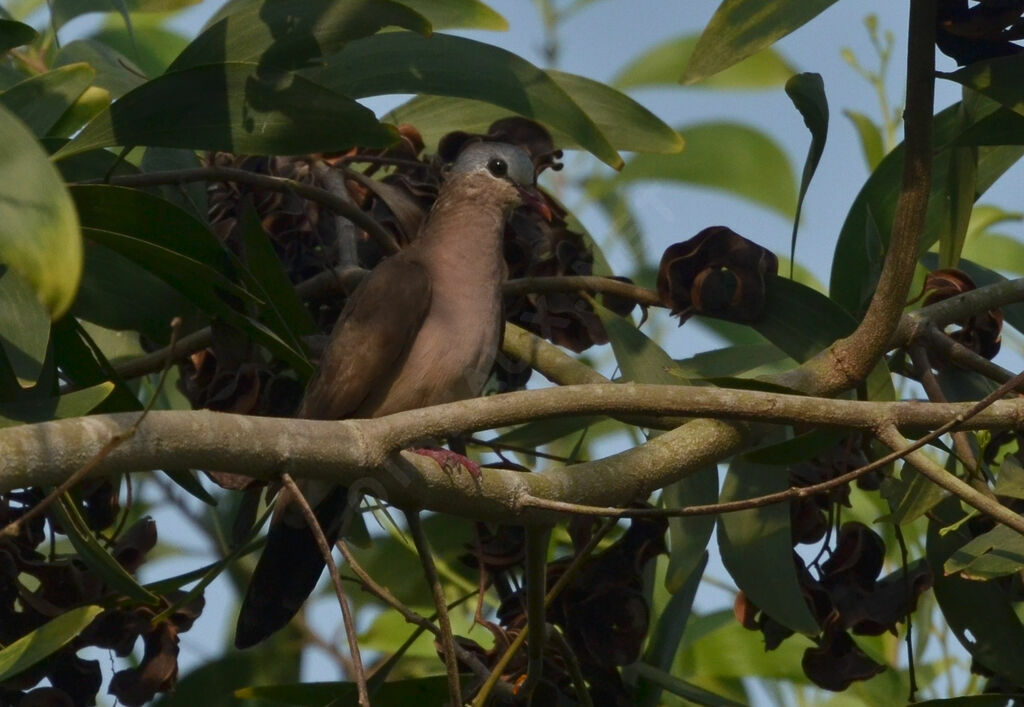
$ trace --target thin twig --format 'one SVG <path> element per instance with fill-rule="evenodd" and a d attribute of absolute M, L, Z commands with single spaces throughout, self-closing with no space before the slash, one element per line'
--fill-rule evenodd
<path fill-rule="evenodd" d="M 327 567 L 341 610 L 348 643 L 351 655 L 359 702 L 364 707 L 369 707 L 370 703 L 368 693 L 365 674 L 361 658 L 353 615 L 329 544 L 317 519 L 305 496 L 288 473 L 281 473 L 281 481 L 296 500 L 311 531 Z"/>
<path fill-rule="evenodd" d="M 134 187 L 155 186 L 169 184 L 179 185 L 191 182 L 218 182 L 223 181 L 241 183 L 265 190 L 283 193 L 293 193 L 320 204 L 344 216 L 368 233 L 386 253 L 398 252 L 398 246 L 392 234 L 351 200 L 317 187 L 292 179 L 261 174 L 242 169 L 216 166 L 186 169 L 151 172 L 141 174 L 114 176 L 107 180 L 91 180 L 80 183 L 86 184 L 101 183 Z"/>
<path fill-rule="evenodd" d="M 565 637 L 557 626 L 552 625 L 548 635 L 551 641 L 555 645 L 563 659 L 566 669 L 572 680 L 577 699 L 582 707 L 593 707 L 593 703 L 577 657 Z"/>
<path fill-rule="evenodd" d="M 518 692 L 528 701 L 542 676 L 544 651 L 547 635 L 546 601 L 545 601 L 547 566 L 547 556 L 552 526 L 527 526 L 526 531 L 526 564 L 525 569 L 527 625 L 527 657 L 528 661 L 526 677 Z"/>
<path fill-rule="evenodd" d="M 433 560 L 433 555 L 417 510 L 405 512 L 410 534 L 414 542 L 426 578 L 431 589 L 438 617 L 438 622 L 441 632 L 442 651 L 447 673 L 449 692 L 453 707 L 461 707 L 462 701 L 458 666 L 455 650 L 455 641 L 447 609 L 447 603 L 437 570 Z"/>

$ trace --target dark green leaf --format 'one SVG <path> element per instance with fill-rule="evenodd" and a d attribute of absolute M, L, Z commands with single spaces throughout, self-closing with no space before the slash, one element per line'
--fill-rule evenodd
<path fill-rule="evenodd" d="M 791 630 L 810 636 L 817 635 L 821 630 L 808 608 L 797 579 L 788 504 L 775 504 L 769 506 L 724 514 L 718 520 L 718 537 L 723 563 L 738 586 L 763 612 Z M 759 465 L 737 459 L 730 466 L 720 495 L 723 502 L 757 497 L 788 489 L 788 472 L 784 467 Z"/>
<path fill-rule="evenodd" d="M 230 63 L 203 66 L 163 75 L 129 92 L 89 123 L 79 135 L 55 155 L 57 159 L 99 148 L 117 145 L 141 145 L 213 150 L 258 154 L 298 154 L 346 149 L 351 146 L 384 147 L 398 139 L 395 129 L 378 123 L 372 112 L 347 97 L 294 74 L 279 74 L 273 80 L 256 77 L 254 64 Z"/>
<path fill-rule="evenodd" d="M 644 86 L 678 85 L 685 66 L 690 61 L 698 40 L 698 35 L 684 35 L 666 41 L 645 52 L 620 71 L 612 83 L 621 89 Z M 766 49 L 755 54 L 727 69 L 696 84 L 697 88 L 736 89 L 766 89 L 784 84 L 796 71 L 781 54 L 772 49 Z"/>
<path fill-rule="evenodd" d="M 341 4 L 330 0 L 231 0 L 210 20 L 202 33 L 181 52 L 167 70 L 171 72 L 207 64 L 238 62 L 259 64 L 261 69 L 277 68 L 289 71 L 307 67 L 338 51 L 349 41 L 374 34 L 386 26 L 397 26 L 428 35 L 432 29 L 426 18 L 402 4 L 388 0 L 349 0 Z"/>
<path fill-rule="evenodd" d="M 681 679 L 662 669 L 655 668 L 644 663 L 637 663 L 633 667 L 641 677 L 674 695 L 699 705 L 706 705 L 710 707 L 743 707 L 744 703 L 735 701 L 727 697 L 716 694 L 690 682 Z"/>
<path fill-rule="evenodd" d="M 50 129 L 87 88 L 97 73 L 86 64 L 76 63 L 33 76 L 10 88 L 0 94 L 0 104 L 21 120 L 39 137 L 46 135 Z"/>
<path fill-rule="evenodd" d="M 1024 116 L 1005 107 L 1001 107 L 996 111 L 978 121 L 970 126 L 955 138 L 954 145 L 1024 145 Z"/>
<path fill-rule="evenodd" d="M 975 198 L 978 166 L 978 148 L 973 146 L 952 148 L 947 185 L 949 204 L 949 217 L 948 226 L 939 237 L 941 267 L 948 268 L 957 266 L 967 234 Z M 968 112 L 968 102 L 960 102 L 960 115 L 961 125 L 966 127 L 970 122 Z"/>
<path fill-rule="evenodd" d="M 862 113 L 846 109 L 842 113 L 854 124 L 869 171 L 874 171 L 885 155 L 885 151 L 880 128 L 872 119 Z"/>
<path fill-rule="evenodd" d="M 701 516 L 673 517 L 669 519 L 669 536 L 670 540 L 669 563 L 665 580 L 666 589 L 673 594 L 680 592 L 696 570 L 703 567 L 702 558 L 706 558 L 706 549 L 715 525 L 715 516 L 710 514 Z M 719 479 L 717 465 L 709 465 L 665 487 L 660 500 L 661 505 L 668 508 L 676 508 L 717 503 L 719 499 Z"/>
<path fill-rule="evenodd" d="M 939 72 L 939 76 L 955 81 L 984 95 L 1019 114 L 1024 115 L 1024 86 L 1019 78 L 1024 72 L 1024 55 L 1018 55 L 1002 57 L 974 62 L 952 73 Z"/>
<path fill-rule="evenodd" d="M 675 375 L 671 372 L 677 369 L 676 363 L 661 347 L 642 332 L 629 319 L 621 317 L 599 305 L 595 309 L 607 333 L 620 370 L 622 379 L 630 382 L 672 384 L 685 384 L 686 380 L 680 375 Z"/>
<path fill-rule="evenodd" d="M 355 682 L 319 683 L 309 683 L 244 688 L 234 692 L 237 697 L 273 700 L 276 704 L 317 707 L 329 704 L 355 704 L 358 698 Z M 381 704 L 445 704 L 448 698 L 447 675 L 436 675 L 422 678 L 410 678 L 382 683 L 373 698 Z"/>
<path fill-rule="evenodd" d="M 16 271 L 0 265 L 0 345 L 22 388 L 32 386 L 39 380 L 46 354 L 50 333 L 50 319 L 45 309 L 39 301 L 31 285 Z"/>
<path fill-rule="evenodd" d="M 512 53 L 487 44 L 455 36 L 436 34 L 428 38 L 411 32 L 396 31 L 376 35 L 351 42 L 340 52 L 328 58 L 325 67 L 302 72 L 314 81 L 347 96 L 358 98 L 384 94 L 407 93 L 451 96 L 485 101 L 538 121 L 562 132 L 606 163 L 617 168 L 622 166 L 621 158 L 598 127 L 559 85 L 543 71 Z"/>
<path fill-rule="evenodd" d="M 912 703 L 917 707 L 1006 707 L 1015 701 L 1016 696 L 1011 694 L 985 694 L 981 695 L 969 695 L 950 698 L 928 700 Z"/>
<path fill-rule="evenodd" d="M 130 28 L 121 23 L 109 21 L 105 25 L 87 38 L 130 58 L 132 66 L 136 66 L 143 77 L 155 77 L 165 72 L 167 68 L 188 44 L 188 40 L 181 34 L 167 27 L 163 17 L 159 16 L 152 17 L 142 16 L 134 19 Z"/>
<path fill-rule="evenodd" d="M 7 681 L 58 650 L 80 634 L 83 629 L 91 623 L 93 619 L 103 611 L 102 606 L 80 606 L 61 614 L 37 629 L 23 636 L 0 650 L 0 684 Z"/>
<path fill-rule="evenodd" d="M 782 37 L 797 29 L 834 3 L 836 0 L 724 0 L 702 33 L 681 81 L 686 84 L 692 84 L 727 68 L 769 46 Z"/>
<path fill-rule="evenodd" d="M 142 406 L 134 394 L 115 373 L 103 353 L 94 343 L 83 325 L 73 317 L 67 315 L 53 324 L 54 359 L 56 364 L 67 379 L 76 386 L 83 388 L 98 385 L 111 380 L 115 383 L 115 390 L 93 411 L 106 413 L 142 410 Z"/>
<path fill-rule="evenodd" d="M 219 501 L 209 493 L 202 484 L 196 471 L 189 469 L 163 469 L 164 473 L 177 485 L 196 499 L 210 506 L 217 506 Z"/>
<path fill-rule="evenodd" d="M 643 657 L 642 662 L 663 671 L 670 671 L 677 653 L 690 616 L 694 599 L 701 582 L 707 563 L 708 553 L 703 550 L 698 561 L 676 587 L 672 596 L 660 614 Z M 657 704 L 662 690 L 641 676 L 634 699 L 634 704 L 652 707 Z"/>
<path fill-rule="evenodd" d="M 504 17 L 479 0 L 401 0 L 401 4 L 406 5 L 427 18 L 434 30 L 449 28 L 461 28 L 500 31 L 507 31 L 509 27 L 508 22 Z"/>
<path fill-rule="evenodd" d="M 938 486 L 905 464 L 899 477 L 891 476 L 883 480 L 881 491 L 891 510 L 887 520 L 902 525 L 912 522 L 928 512 L 946 498 L 946 492 Z"/>
<path fill-rule="evenodd" d="M 104 89 L 94 86 L 89 86 L 60 117 L 50 128 L 48 134 L 48 138 L 69 138 L 100 113 L 108 108 L 111 103 L 111 94 Z"/>
<path fill-rule="evenodd" d="M 686 140 L 685 152 L 675 155 L 639 155 L 629 161 L 623 172 L 607 182 L 607 186 L 652 180 L 677 182 L 725 191 L 772 209 L 788 218 L 793 216 L 797 196 L 796 181 L 787 155 L 770 137 L 745 125 L 730 123 L 706 123 L 677 128 Z"/>
<path fill-rule="evenodd" d="M 934 592 L 946 621 L 963 646 L 981 666 L 1014 683 L 1024 674 L 1024 651 L 1019 650 L 1024 643 L 1024 627 L 1014 609 L 1014 603 L 1008 586 L 993 582 L 978 582 L 936 572 L 934 578 Z M 943 534 L 943 529 L 961 520 L 963 513 L 956 497 L 948 499 L 934 509 L 928 525 L 927 556 L 929 564 L 934 568 L 942 567 L 954 552 L 972 539 L 965 523 Z"/>
<path fill-rule="evenodd" d="M 0 404 L 0 427 L 58 419 L 83 416 L 87 414 L 106 399 L 114 389 L 114 383 L 106 382 L 95 386 L 53 398 L 37 398 L 15 403 Z"/>
<path fill-rule="evenodd" d="M 82 244 L 74 209 L 60 176 L 27 127 L 5 109 L 0 107 L 0 163 L 0 192 L 5 196 L 0 202 L 0 261 L 8 264 L 28 280 L 52 317 L 57 318 L 70 306 L 78 286 L 82 267 Z"/>
<path fill-rule="evenodd" d="M 50 507 L 82 562 L 87 566 L 107 585 L 113 590 L 138 603 L 153 606 L 159 605 L 161 600 L 138 583 L 97 540 L 69 494 L 65 494 Z"/>
<path fill-rule="evenodd" d="M 848 433 L 842 430 L 826 428 L 819 428 L 793 437 L 783 441 L 757 448 L 743 454 L 743 458 L 748 461 L 764 465 L 786 465 L 806 461 L 835 447 Z"/>
<path fill-rule="evenodd" d="M 84 62 L 91 66 L 96 72 L 93 84 L 108 91 L 114 98 L 118 98 L 146 82 L 141 70 L 132 62 L 115 49 L 93 39 L 82 39 L 73 41 L 61 47 L 54 61 L 54 66 L 58 67 L 79 62 Z"/>
<path fill-rule="evenodd" d="M 0 53 L 3 53 L 13 48 L 27 44 L 33 41 L 39 34 L 30 26 L 13 20 L 5 19 L 0 19 Z"/>
<path fill-rule="evenodd" d="M 794 76 L 787 81 L 785 87 L 786 92 L 802 116 L 807 127 L 811 134 L 811 142 L 803 169 L 791 240 L 790 261 L 795 261 L 795 251 L 802 204 L 811 180 L 816 170 L 826 143 L 829 118 L 829 111 L 822 78 L 820 74 L 812 73 L 802 73 Z"/>
<path fill-rule="evenodd" d="M 685 378 L 710 378 L 733 377 L 766 367 L 777 370 L 778 366 L 792 367 L 793 361 L 776 346 L 768 342 L 761 342 L 749 344 L 732 346 L 699 353 L 690 358 L 675 361 L 680 372 Z"/>
<path fill-rule="evenodd" d="M 873 271 L 865 241 L 872 231 L 881 236 L 883 246 L 888 243 L 900 188 L 903 158 L 902 144 L 884 158 L 862 188 L 849 211 L 834 252 L 829 295 L 849 312 L 861 312 L 866 302 L 863 295 L 873 292 L 877 276 Z M 933 166 L 931 193 L 921 245 L 922 252 L 936 242 L 947 225 L 949 214 L 946 200 L 950 159 L 950 150 L 944 149 L 936 154 Z M 979 149 L 978 172 L 976 190 L 979 195 L 985 192 L 991 184 L 1024 154 L 1024 149 L 1017 147 L 996 147 Z M 949 145 L 959 129 L 959 103 L 938 113 L 934 122 L 935 145 Z M 977 120 L 995 108 L 995 103 L 979 109 L 972 117 Z M 869 229 L 869 222 L 873 219 L 878 228 Z"/>
<path fill-rule="evenodd" d="M 208 204 L 206 184 L 201 182 L 172 185 L 162 185 L 151 188 L 153 193 L 176 205 L 194 217 L 204 222 L 207 220 Z M 198 168 L 204 166 L 194 150 L 153 147 L 146 149 L 139 166 L 143 172 L 169 171 Z"/>
<path fill-rule="evenodd" d="M 1024 467 L 1016 457 L 1008 454 L 1003 457 L 999 467 L 999 474 L 996 480 L 995 489 L 996 495 L 1020 499 L 1024 499 Z"/>

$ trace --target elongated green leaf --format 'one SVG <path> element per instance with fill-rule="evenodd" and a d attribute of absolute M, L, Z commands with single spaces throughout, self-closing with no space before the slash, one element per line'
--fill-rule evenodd
<path fill-rule="evenodd" d="M 49 129 L 48 136 L 52 138 L 69 138 L 102 111 L 107 109 L 111 103 L 111 94 L 104 89 L 94 86 L 89 86 Z"/>
<path fill-rule="evenodd" d="M 834 253 L 830 284 L 830 296 L 850 312 L 861 312 L 866 302 L 866 296 L 872 292 L 877 278 L 869 258 L 871 252 L 865 242 L 869 235 L 876 232 L 884 246 L 888 243 L 900 188 L 904 146 L 900 145 L 883 160 L 865 183 L 850 209 L 841 231 Z M 949 215 L 947 197 L 950 150 L 944 149 L 936 153 L 933 165 L 931 192 L 921 246 L 922 251 L 930 247 L 947 227 Z M 1024 153 L 1022 147 L 1001 147 L 979 149 L 976 191 L 979 196 Z M 944 110 L 935 117 L 934 125 L 935 145 L 949 145 L 956 136 L 960 125 L 957 104 Z M 978 108 L 972 116 L 972 120 L 981 120 L 997 107 L 990 103 Z M 872 219 L 878 228 L 868 227 Z"/>
<path fill-rule="evenodd" d="M 675 153 L 682 149 L 683 143 L 681 136 L 642 106 L 627 96 L 603 84 L 580 76 L 548 69 L 547 74 L 578 104 L 595 123 L 615 149 L 638 152 Z M 425 95 L 414 98 L 390 112 L 383 120 L 394 123 L 414 124 L 428 146 L 436 143 L 442 136 L 456 129 L 484 134 L 492 122 L 515 113 L 496 105 L 472 99 Z M 579 147 L 572 136 L 552 127 L 551 131 L 555 144 L 562 148 Z"/>
<path fill-rule="evenodd" d="M 394 128 L 379 124 L 372 112 L 347 97 L 295 74 L 281 74 L 272 81 L 254 76 L 255 65 L 239 63 L 202 66 L 163 75 L 129 92 L 86 126 L 80 134 L 55 155 L 57 159 L 99 148 L 117 145 L 141 145 L 229 151 L 239 153 L 270 154 L 298 154 L 345 149 L 354 145 L 383 147 L 398 139 Z"/>
<path fill-rule="evenodd" d="M 106 382 L 95 386 L 53 398 L 38 398 L 18 403 L 8 403 L 0 404 L 0 427 L 4 427 L 27 423 L 40 422 L 48 420 L 84 416 L 106 399 L 114 389 L 114 383 Z"/>
<path fill-rule="evenodd" d="M 80 558 L 90 569 L 112 589 L 138 603 L 153 606 L 160 605 L 160 599 L 139 584 L 97 540 L 69 494 L 65 494 L 52 505 L 54 513 Z"/>
<path fill-rule="evenodd" d="M 961 643 L 980 665 L 1012 682 L 1024 674 L 1024 651 L 1019 650 L 1024 643 L 1024 626 L 1014 610 L 1013 599 L 1007 586 L 994 582 L 978 582 L 936 572 L 934 578 L 934 592 L 947 623 Z M 957 498 L 951 498 L 934 508 L 928 525 L 927 546 L 928 563 L 934 568 L 942 567 L 954 552 L 972 539 L 965 525 L 944 533 L 943 529 L 957 522 L 963 515 Z"/>
<path fill-rule="evenodd" d="M 731 608 L 703 616 L 694 615 L 684 636 L 682 664 L 685 670 L 683 676 L 731 678 L 763 677 L 790 680 L 799 684 L 809 683 L 801 668 L 801 660 L 804 650 L 813 645 L 810 640 L 800 635 L 789 638 L 773 651 L 766 651 L 762 639 L 741 626 L 736 620 L 733 612 Z"/>
<path fill-rule="evenodd" d="M 500 14 L 479 0 L 400 0 L 402 4 L 408 6 L 428 19 L 433 29 L 458 28 L 505 31 L 509 28 L 508 21 Z"/>
<path fill-rule="evenodd" d="M 4 355 L 21 387 L 28 387 L 36 384 L 40 377 L 46 355 L 50 332 L 50 319 L 30 283 L 16 271 L 0 264 L 0 342 Z"/>
<path fill-rule="evenodd" d="M 131 27 L 131 18 L 125 0 L 53 0 L 48 3 L 51 15 L 51 22 L 55 29 L 59 29 L 69 21 L 79 16 L 92 13 L 107 13 L 113 11 L 118 12 L 126 26 Z"/>
<path fill-rule="evenodd" d="M 27 44 L 33 41 L 38 35 L 35 29 L 30 26 L 23 23 L 8 19 L 0 19 L 0 53 L 6 52 L 10 49 Z"/>
<path fill-rule="evenodd" d="M 428 38 L 411 32 L 396 31 L 376 35 L 351 42 L 340 52 L 328 58 L 323 68 L 306 70 L 302 73 L 320 84 L 347 96 L 358 98 L 376 95 L 403 93 L 439 95 L 474 99 L 488 102 L 533 119 L 571 136 L 575 142 L 611 166 L 621 168 L 622 160 L 600 129 L 558 84 L 542 70 L 511 53 L 488 44 L 450 35 L 436 34 Z"/>
<path fill-rule="evenodd" d="M 816 170 L 826 143 L 829 118 L 829 111 L 822 78 L 820 74 L 812 73 L 801 73 L 788 80 L 785 86 L 786 92 L 802 116 L 807 127 L 811 134 L 811 142 L 803 169 L 792 235 L 790 257 L 791 265 L 795 260 L 795 251 L 802 204 L 811 180 Z"/>
<path fill-rule="evenodd" d="M 784 503 L 724 514 L 718 520 L 718 537 L 723 563 L 738 586 L 755 605 L 778 622 L 796 632 L 811 636 L 817 635 L 821 630 L 807 606 L 798 582 L 794 560 L 789 509 Z M 721 493 L 722 502 L 756 497 L 788 489 L 788 473 L 785 467 L 759 465 L 737 459 L 730 465 Z"/>
<path fill-rule="evenodd" d="M 211 20 L 203 31 L 174 61 L 167 71 L 176 71 L 201 65 L 231 62 L 259 63 L 260 67 L 293 70 L 311 65 L 313 61 L 337 52 L 349 41 L 375 33 L 386 26 L 396 26 L 427 34 L 432 30 L 425 17 L 402 4 L 388 0 L 349 0 L 341 4 L 330 0 L 230 0 Z"/>
<path fill-rule="evenodd" d="M 939 72 L 939 76 L 957 82 L 986 96 L 1019 114 L 1024 116 L 1024 89 L 1019 78 L 1024 72 L 1024 55 L 1015 55 L 974 62 L 952 73 Z"/>
<path fill-rule="evenodd" d="M 796 182 L 787 154 L 770 137 L 748 126 L 733 123 L 715 122 L 680 127 L 676 130 L 686 138 L 686 151 L 677 155 L 639 155 L 630 160 L 620 175 L 613 178 L 620 184 L 651 180 L 675 182 L 728 192 L 769 208 L 788 218 L 793 216 L 797 197 Z M 608 188 L 613 184 L 612 180 L 607 181 Z"/>
<path fill-rule="evenodd" d="M 639 663 L 634 666 L 639 675 L 650 683 L 656 684 L 659 688 L 693 703 L 710 707 L 743 707 L 744 702 L 738 702 L 727 697 L 712 692 L 690 682 L 680 679 L 664 669 L 659 669 L 644 663 Z"/>
<path fill-rule="evenodd" d="M 949 213 L 948 227 L 939 236 L 940 258 L 941 266 L 945 268 L 955 267 L 959 260 L 967 234 L 975 198 L 978 167 L 978 148 L 974 146 L 952 148 L 948 175 Z M 969 117 L 969 105 L 973 102 L 963 101 L 960 105 L 959 117 L 962 131 L 972 122 Z"/>
<path fill-rule="evenodd" d="M 130 28 L 121 23 L 110 20 L 87 38 L 110 48 L 131 59 L 132 64 L 137 66 L 143 77 L 155 77 L 165 72 L 170 64 L 188 44 L 188 38 L 167 26 L 162 16 L 151 16 L 143 15 L 133 17 L 133 24 Z"/>
<path fill-rule="evenodd" d="M 684 68 L 691 59 L 699 37 L 694 34 L 672 38 L 648 50 L 621 70 L 612 83 L 622 89 L 660 85 L 679 85 Z M 718 73 L 699 81 L 695 86 L 699 88 L 732 89 L 764 89 L 783 85 L 789 77 L 797 72 L 780 53 L 772 49 L 765 49 Z"/>
<path fill-rule="evenodd" d="M 130 60 L 115 49 L 93 39 L 82 39 L 73 41 L 61 47 L 54 60 L 55 67 L 82 62 L 86 63 L 96 71 L 93 85 L 108 90 L 113 98 L 118 98 L 146 82 L 141 70 Z"/>
<path fill-rule="evenodd" d="M 973 539 L 952 553 L 945 563 L 943 569 L 946 574 L 960 573 L 966 579 L 985 580 L 1006 576 L 1018 572 L 1024 565 L 1024 538 L 1014 530 L 998 524 L 995 528 Z"/>
<path fill-rule="evenodd" d="M 7 263 L 29 281 L 53 318 L 60 317 L 72 303 L 80 279 L 82 266 L 82 245 L 75 211 L 60 176 L 28 128 L 4 108 L 0 107 L 0 166 L 0 262 Z"/>
<path fill-rule="evenodd" d="M 869 171 L 873 171 L 885 156 L 884 147 L 880 128 L 872 119 L 862 113 L 846 109 L 842 113 L 854 124 Z"/>
<path fill-rule="evenodd" d="M 686 84 L 692 84 L 727 68 L 769 46 L 782 37 L 797 29 L 833 4 L 836 0 L 724 0 L 702 33 L 681 81 Z"/>
<path fill-rule="evenodd" d="M 58 616 L 37 629 L 27 634 L 0 650 L 0 683 L 5 682 L 57 651 L 73 639 L 103 611 L 103 607 L 90 605 L 74 608 Z"/>
<path fill-rule="evenodd" d="M 732 346 L 699 353 L 690 358 L 675 361 L 683 376 L 691 379 L 706 378 L 737 377 L 757 369 L 772 367 L 777 371 L 781 366 L 792 367 L 792 360 L 774 344 L 763 342 Z"/>
<path fill-rule="evenodd" d="M 50 129 L 87 88 L 97 73 L 86 64 L 78 63 L 61 67 L 27 79 L 0 94 L 0 104 L 21 120 L 39 137 L 46 135 Z"/>
<path fill-rule="evenodd" d="M 236 691 L 235 695 L 240 698 L 272 700 L 275 704 L 316 707 L 328 704 L 353 704 L 359 699 L 354 682 L 336 682 L 332 683 L 299 683 L 295 684 L 244 688 Z M 410 678 L 383 683 L 372 696 L 382 704 L 444 704 L 448 699 L 447 675 L 437 675 L 421 678 Z"/>
<path fill-rule="evenodd" d="M 899 477 L 891 476 L 883 480 L 881 491 L 891 510 L 888 519 L 892 522 L 902 525 L 912 522 L 929 511 L 946 498 L 946 492 L 941 488 L 909 467 L 905 465 Z"/>
<path fill-rule="evenodd" d="M 976 122 L 955 138 L 954 145 L 1024 145 L 1024 116 L 1008 108 L 999 108 L 998 110 Z"/>

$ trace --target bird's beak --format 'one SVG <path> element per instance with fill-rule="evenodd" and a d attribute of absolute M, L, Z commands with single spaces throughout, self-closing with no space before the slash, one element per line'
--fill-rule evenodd
<path fill-rule="evenodd" d="M 517 188 L 523 204 L 526 208 L 533 211 L 541 216 L 546 222 L 550 223 L 553 217 L 551 210 L 544 196 L 534 187 L 520 187 Z"/>

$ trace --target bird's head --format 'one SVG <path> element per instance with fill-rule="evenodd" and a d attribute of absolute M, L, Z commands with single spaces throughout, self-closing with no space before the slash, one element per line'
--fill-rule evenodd
<path fill-rule="evenodd" d="M 551 212 L 544 198 L 537 189 L 535 183 L 535 166 L 528 152 L 517 146 L 508 143 L 482 141 L 472 142 L 464 147 L 448 171 L 448 178 L 467 178 L 486 191 L 491 198 L 496 198 L 509 209 L 519 205 L 523 205 L 537 212 L 546 220 L 551 220 Z"/>

